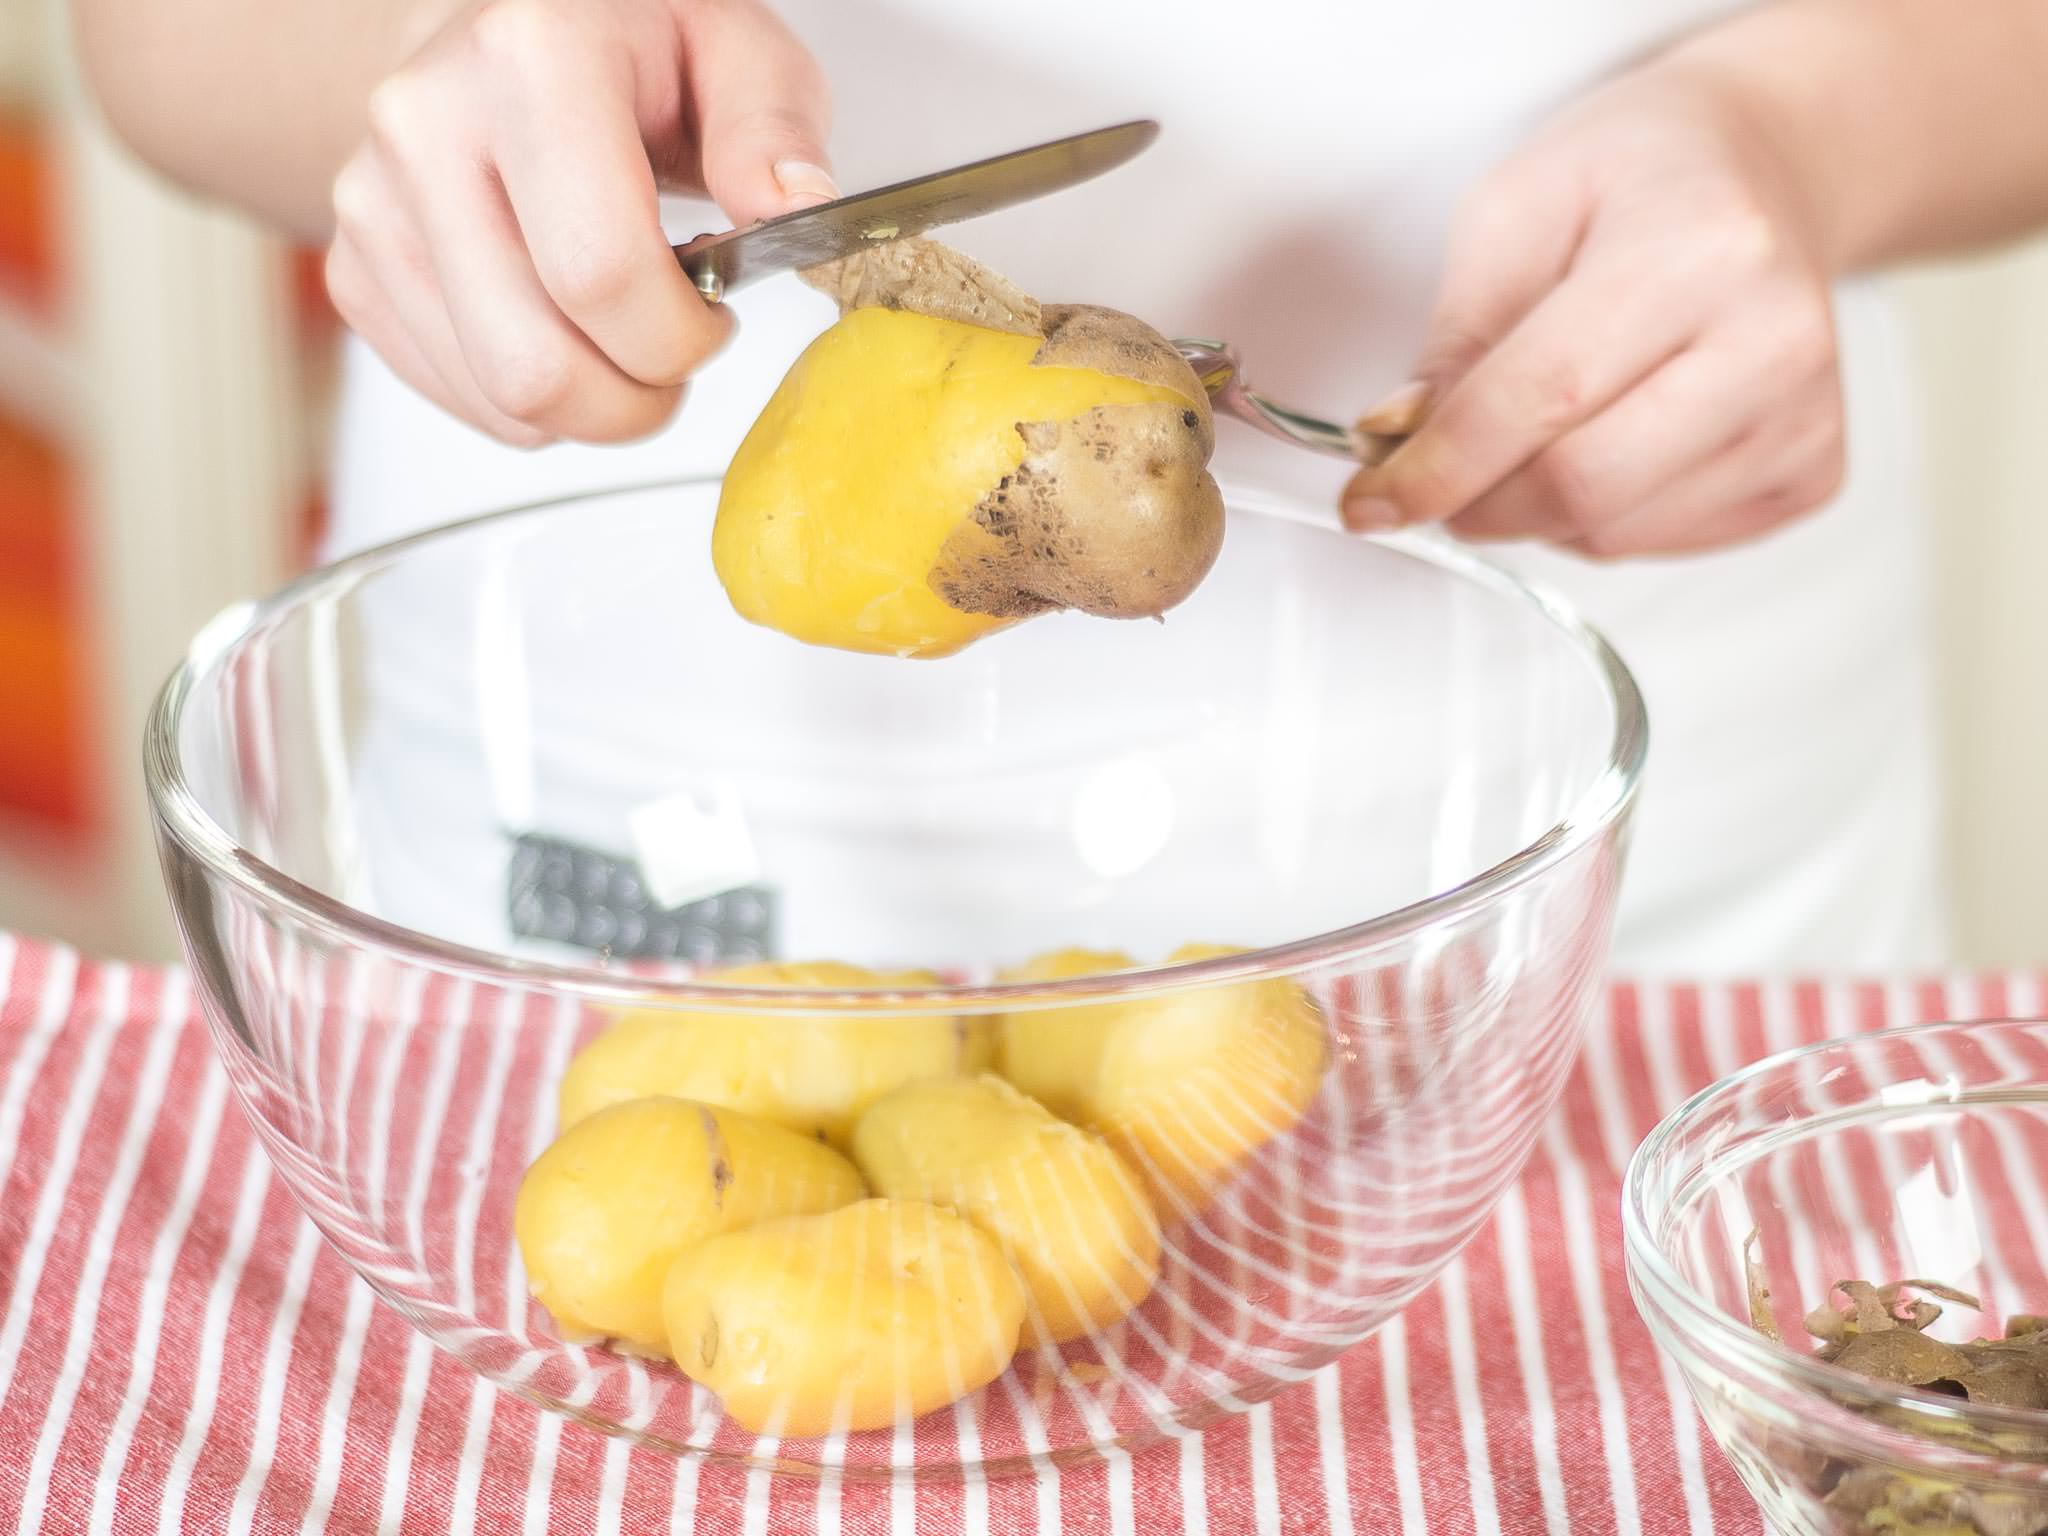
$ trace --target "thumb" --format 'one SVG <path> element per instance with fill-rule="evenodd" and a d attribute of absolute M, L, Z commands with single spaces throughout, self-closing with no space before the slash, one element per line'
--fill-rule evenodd
<path fill-rule="evenodd" d="M 829 90 L 819 65 L 785 24 L 757 0 L 696 0 L 687 8 L 685 28 L 686 72 L 695 110 L 701 184 L 738 227 L 837 197 L 825 145 L 830 116 Z"/>
<path fill-rule="evenodd" d="M 1406 519 L 1399 488 L 1403 475 L 1417 469 L 1417 452 L 1427 453 L 1435 436 L 1427 430 L 1429 417 L 1466 375 L 1566 276 L 1584 228 L 1584 209 L 1565 195 L 1566 178 L 1542 156 L 1524 153 L 1492 171 L 1465 197 L 1448 232 L 1437 296 L 1424 341 L 1406 383 L 1360 418 L 1359 430 L 1378 437 L 1366 464 L 1343 489 L 1346 521 L 1356 528 L 1387 528 Z"/>

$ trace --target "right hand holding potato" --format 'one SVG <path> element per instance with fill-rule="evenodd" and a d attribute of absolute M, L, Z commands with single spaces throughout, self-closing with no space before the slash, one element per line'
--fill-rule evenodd
<path fill-rule="evenodd" d="M 408 383 L 460 418 L 509 443 L 532 447 L 555 437 L 617 442 L 650 434 L 675 412 L 685 380 L 724 343 L 731 317 L 703 301 L 676 262 L 658 219 L 658 188 L 706 191 L 738 226 L 827 200 L 837 192 L 824 166 L 828 95 L 818 66 L 784 25 L 757 0 L 480 0 L 450 18 L 371 94 L 367 135 L 337 177 L 326 283 L 340 313 Z"/>

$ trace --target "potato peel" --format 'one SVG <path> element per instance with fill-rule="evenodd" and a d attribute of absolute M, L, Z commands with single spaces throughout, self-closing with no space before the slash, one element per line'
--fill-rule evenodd
<path fill-rule="evenodd" d="M 2048 1410 L 2048 1337 L 2035 1314 L 2010 1314 L 2004 1337 L 1950 1345 L 1925 1334 L 1944 1310 L 1927 1296 L 1981 1312 L 1979 1298 L 1951 1285 L 1915 1278 L 1882 1284 L 1853 1279 L 1838 1281 L 1805 1319 L 1817 1357 L 1866 1380 L 2006 1408 Z M 1767 1429 L 1762 1446 L 1765 1459 L 1826 1509 L 1829 1530 L 1934 1536 L 2048 1536 L 2048 1498 L 2031 1491 L 1997 1491 L 1941 1476 L 1934 1456 L 1924 1467 L 1908 1461 L 1862 1464 L 1801 1433 Z M 2040 1434 L 1975 1425 L 1913 1403 L 1874 1404 L 1846 1397 L 1842 1401 L 1874 1419 L 1942 1445 L 1985 1455 L 2038 1461 L 2048 1447 Z M 1752 1232 L 1743 1247 L 1751 1322 L 1762 1335 L 1781 1343 Z"/>
<path fill-rule="evenodd" d="M 962 254 L 934 241 L 913 237 L 881 244 L 801 272 L 802 280 L 835 300 L 843 313 L 862 307 L 903 309 L 983 327 L 1031 335 L 1045 334 L 1041 304 L 1022 289 Z"/>

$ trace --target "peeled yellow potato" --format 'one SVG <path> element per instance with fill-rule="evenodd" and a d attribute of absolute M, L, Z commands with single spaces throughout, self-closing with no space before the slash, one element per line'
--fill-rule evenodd
<path fill-rule="evenodd" d="M 1075 1122 L 1097 1132 L 1139 1173 L 1163 1215 L 1197 1208 L 1251 1153 L 1292 1127 L 1317 1093 L 1324 1061 L 1324 1027 L 1320 1009 L 1295 982 L 1278 979 L 1197 989 L 1074 1010 L 1089 1017 L 1086 1028 L 1071 1027 L 1062 1010 L 1005 1015 L 1001 1022 L 1001 1064 L 1005 1077 Z M 1227 947 L 1188 944 L 1168 958 L 1174 964 L 1234 953 Z M 1082 965 L 1082 951 L 1041 958 L 1040 965 Z"/>
<path fill-rule="evenodd" d="M 830 1210 L 861 1199 L 866 1190 L 850 1162 L 816 1141 L 746 1115 L 674 1098 L 650 1097 L 609 1106 L 568 1129 L 528 1168 L 516 1198 L 513 1224 L 532 1292 L 567 1336 L 611 1337 L 642 1349 L 665 1352 L 668 1335 L 662 1317 L 664 1281 L 677 1255 L 704 1238 L 776 1217 Z"/>
<path fill-rule="evenodd" d="M 961 1074 L 971 1076 L 993 1070 L 996 1064 L 998 1047 L 995 1018 L 986 1016 L 968 1016 L 960 1019 L 961 1053 L 959 1067 Z"/>
<path fill-rule="evenodd" d="M 738 1109 L 799 1131 L 841 1143 L 866 1105 L 902 1083 L 955 1074 L 973 1053 L 972 1032 L 955 1016 L 869 1017 L 852 1010 L 814 1019 L 737 1013 L 634 1010 L 625 1013 L 572 1060 L 560 1089 L 560 1121 L 567 1127 L 607 1104 L 652 1094 L 666 1094 Z M 928 971 L 879 972 L 836 962 L 771 962 L 719 970 L 710 978 L 735 985 L 782 988 L 911 989 L 936 985 L 940 979 Z"/>
<path fill-rule="evenodd" d="M 1088 1122 L 1129 1160 L 1163 1203 L 1197 1206 L 1250 1154 L 1292 1127 L 1315 1099 L 1325 1058 L 1324 1020 L 1318 1006 L 1299 985 L 1285 978 L 1182 992 L 1139 1001 L 1105 1044 Z M 1168 957 L 1173 964 L 1234 953 L 1227 947 L 1189 944 Z"/>
<path fill-rule="evenodd" d="M 778 1220 L 710 1239 L 679 1256 L 667 1276 L 665 1314 L 671 1355 L 684 1373 L 718 1395 L 727 1414 L 752 1433 L 798 1437 L 882 1428 L 932 1411 L 980 1389 L 1005 1370 L 1014 1353 L 1025 1312 L 1025 1289 L 993 1240 L 968 1221 L 929 1204 L 875 1198 L 823 1215 Z"/>
<path fill-rule="evenodd" d="M 1188 596 L 1214 562 L 1224 530 L 1221 495 L 1205 467 L 1214 443 L 1207 393 L 1173 346 L 1139 321 L 1109 309 L 1041 304 L 995 275 L 934 242 L 905 238 L 805 274 L 840 300 L 843 317 L 800 356 L 740 446 L 724 478 L 713 538 L 714 568 L 742 616 L 814 644 L 903 656 L 943 657 L 984 634 L 1038 613 L 1070 607 L 1106 617 L 1156 617 Z"/>
<path fill-rule="evenodd" d="M 1009 1082 L 1063 1118 L 1081 1123 L 1088 1117 L 1105 1043 L 1127 1004 L 1056 1006 L 1001 1015 L 995 1020 L 995 1067 Z M 1126 953 L 1072 948 L 1039 955 L 1025 964 L 999 973 L 1002 982 L 1054 981 L 1131 969 L 1137 962 Z"/>
<path fill-rule="evenodd" d="M 1136 1177 L 1102 1140 L 1059 1119 L 997 1077 L 910 1084 L 880 1100 L 863 1115 L 854 1132 L 852 1156 L 877 1195 L 925 1201 L 957 1211 L 995 1238 L 1025 1283 L 1033 1332 L 1047 1342 L 1064 1342 L 1109 1325 L 1137 1306 L 1151 1290 L 1160 1264 L 1158 1221 Z"/>

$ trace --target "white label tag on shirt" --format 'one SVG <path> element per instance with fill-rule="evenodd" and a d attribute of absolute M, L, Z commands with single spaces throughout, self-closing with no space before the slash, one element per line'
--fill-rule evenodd
<path fill-rule="evenodd" d="M 642 879 L 657 905 L 672 909 L 754 882 L 759 874 L 758 859 L 738 796 L 727 785 L 719 784 L 675 793 L 637 807 L 628 817 Z"/>

